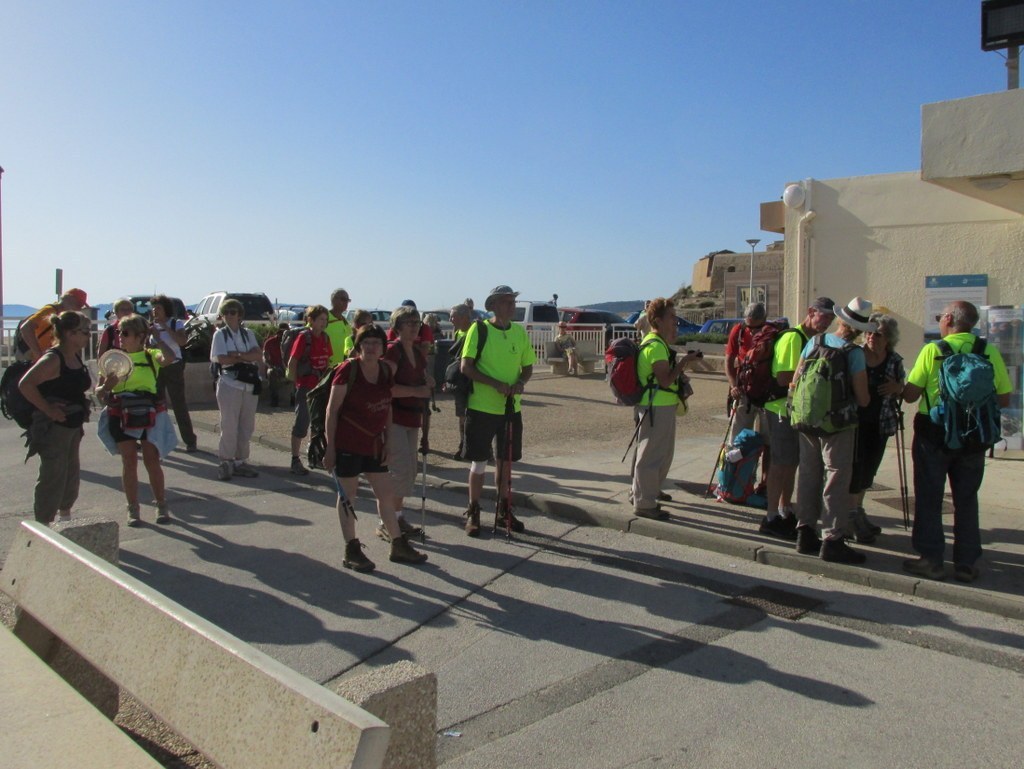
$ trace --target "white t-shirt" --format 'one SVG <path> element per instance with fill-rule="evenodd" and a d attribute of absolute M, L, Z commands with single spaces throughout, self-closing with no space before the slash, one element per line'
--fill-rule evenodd
<path fill-rule="evenodd" d="M 184 321 L 176 318 L 170 318 L 165 325 L 159 327 L 155 325 L 152 326 L 153 331 L 158 333 L 161 341 L 174 352 L 176 362 L 183 361 L 181 348 L 178 344 L 172 331 L 176 331 L 180 329 L 184 326 Z"/>
<path fill-rule="evenodd" d="M 236 333 L 225 326 L 216 331 L 212 340 L 210 358 L 211 362 L 217 363 L 219 356 L 226 355 L 232 352 L 246 352 L 260 349 L 255 334 L 241 326 Z M 218 383 L 238 389 L 242 389 L 252 392 L 253 385 L 237 381 L 235 374 L 224 367 L 221 372 Z"/>

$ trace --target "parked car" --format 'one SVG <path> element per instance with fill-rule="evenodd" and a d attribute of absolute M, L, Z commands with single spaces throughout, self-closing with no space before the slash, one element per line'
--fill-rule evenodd
<path fill-rule="evenodd" d="M 308 305 L 285 305 L 279 304 L 275 305 L 276 317 L 278 322 L 286 322 L 293 325 L 300 325 L 305 323 L 305 315 Z"/>
<path fill-rule="evenodd" d="M 528 329 L 532 323 L 545 324 L 556 324 L 559 320 L 558 308 L 552 302 L 544 301 L 517 301 L 513 321 L 526 324 Z"/>
<path fill-rule="evenodd" d="M 196 304 L 195 319 L 203 319 L 212 323 L 216 323 L 220 307 L 226 299 L 234 299 L 240 302 L 244 308 L 243 322 L 269 324 L 274 323 L 276 316 L 273 305 L 265 293 L 251 293 L 219 291 L 208 294 Z"/>
<path fill-rule="evenodd" d="M 744 318 L 721 318 L 706 321 L 699 329 L 699 333 L 712 333 L 728 335 L 734 326 L 743 322 Z M 789 327 L 789 321 L 787 317 L 781 317 L 768 321 L 784 329 Z"/>
<path fill-rule="evenodd" d="M 143 295 L 129 295 L 127 298 L 133 303 L 136 313 L 144 317 L 148 317 L 151 307 L 151 300 L 154 294 L 147 294 Z M 173 305 L 173 317 L 184 320 L 189 317 L 187 310 L 182 300 L 176 297 L 169 297 Z"/>
<path fill-rule="evenodd" d="M 692 333 L 696 333 L 700 331 L 700 326 L 685 319 L 677 316 L 676 322 L 677 326 L 677 336 Z M 636 311 L 625 317 L 625 322 L 634 326 L 642 311 Z"/>
<path fill-rule="evenodd" d="M 390 319 L 393 311 L 378 309 L 367 310 L 371 315 L 375 324 L 386 330 L 390 327 Z M 349 309 L 345 314 L 346 319 L 351 323 L 357 310 L 355 309 Z"/>

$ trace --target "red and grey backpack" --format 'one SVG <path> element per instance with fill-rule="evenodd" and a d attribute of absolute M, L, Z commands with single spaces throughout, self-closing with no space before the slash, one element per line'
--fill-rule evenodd
<path fill-rule="evenodd" d="M 790 332 L 801 333 L 799 328 L 782 329 L 771 323 L 766 323 L 752 335 L 750 348 L 740 357 L 737 369 L 737 384 L 751 404 L 757 407 L 762 407 L 769 402 L 785 396 L 788 389 L 779 386 L 771 371 L 776 343 L 783 334 Z"/>
<path fill-rule="evenodd" d="M 607 373 L 606 378 L 616 403 L 620 405 L 633 406 L 638 405 L 643 399 L 648 391 L 656 387 L 653 374 L 649 376 L 646 382 L 641 382 L 637 372 L 637 363 L 640 351 L 654 342 L 649 340 L 637 345 L 633 339 L 624 337 L 614 340 L 605 351 L 605 356 Z M 669 347 L 670 354 L 674 353 Z"/>

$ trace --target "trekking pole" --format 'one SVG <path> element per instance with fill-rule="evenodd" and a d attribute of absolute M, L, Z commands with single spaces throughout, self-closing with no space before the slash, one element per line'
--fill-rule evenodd
<path fill-rule="evenodd" d="M 899 478 L 901 502 L 904 519 L 905 530 L 909 530 L 910 526 L 909 501 L 905 452 L 904 413 L 902 409 L 897 406 L 898 429 L 896 433 L 898 474 Z"/>
<path fill-rule="evenodd" d="M 638 437 L 643 421 L 647 416 L 649 412 L 651 416 L 651 422 L 653 425 L 653 413 L 650 407 L 646 410 L 637 421 L 637 424 L 631 439 L 620 462 L 623 462 L 636 441 Z"/>
<path fill-rule="evenodd" d="M 505 514 L 506 540 L 511 540 L 512 530 L 512 474 L 513 440 L 514 430 L 513 426 L 514 412 L 514 396 L 510 394 L 506 399 L 505 418 L 506 464 L 504 471 L 506 475 Z M 497 519 L 493 530 L 497 530 Z"/>
<path fill-rule="evenodd" d="M 425 515 L 426 491 L 427 451 L 421 451 L 422 457 L 421 499 L 421 519 L 420 534 L 421 542 L 425 543 Z"/>
<path fill-rule="evenodd" d="M 730 416 L 727 428 L 721 444 L 717 453 L 716 460 L 711 473 L 704 495 L 703 499 L 707 500 L 715 476 L 721 464 L 724 453 L 724 449 L 726 445 L 730 434 L 737 410 L 737 407 L 734 403 Z"/>
<path fill-rule="evenodd" d="M 330 474 L 334 481 L 342 509 L 345 514 L 351 516 L 353 520 L 357 520 L 354 508 L 350 500 L 344 491 L 335 470 L 332 470 Z"/>

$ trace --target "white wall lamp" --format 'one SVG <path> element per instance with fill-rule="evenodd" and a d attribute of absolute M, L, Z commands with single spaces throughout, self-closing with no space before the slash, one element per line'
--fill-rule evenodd
<path fill-rule="evenodd" d="M 979 190 L 988 191 L 993 191 L 1001 189 L 1008 185 L 1012 179 L 1011 174 L 994 174 L 985 176 L 971 177 L 969 180 L 972 185 Z"/>

